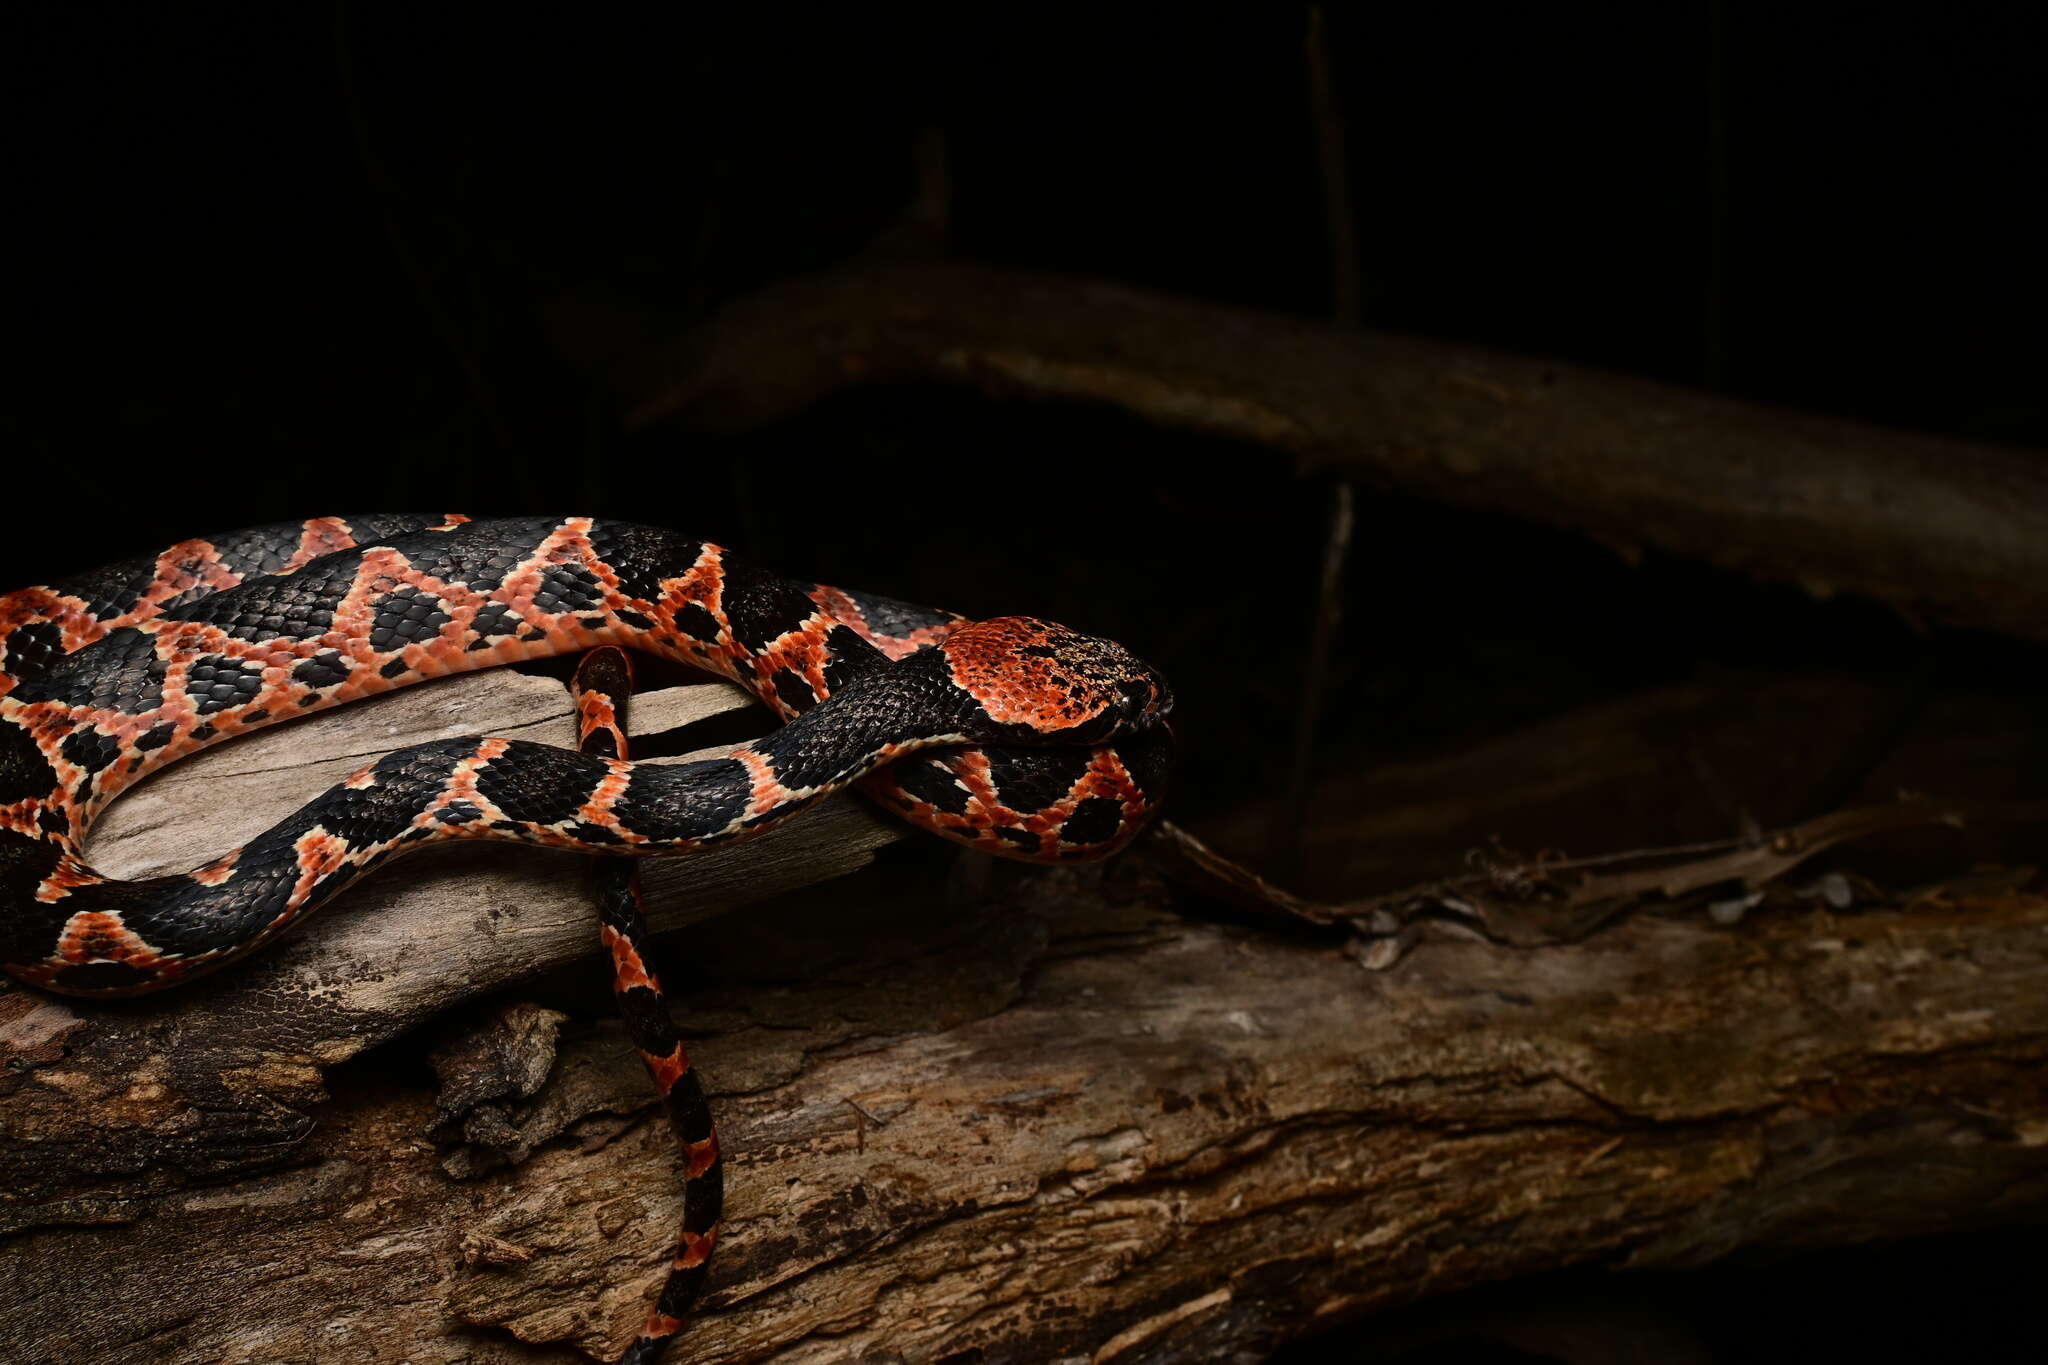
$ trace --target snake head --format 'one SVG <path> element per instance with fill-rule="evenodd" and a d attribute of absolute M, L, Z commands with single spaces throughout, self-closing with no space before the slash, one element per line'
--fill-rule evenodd
<path fill-rule="evenodd" d="M 1091 744 L 1161 723 L 1173 704 L 1171 693 L 1159 673 L 1116 642 L 1083 635 L 1053 623 L 1026 617 L 1001 617 L 966 625 L 948 635 L 940 647 L 949 682 L 973 702 L 967 724 L 975 742 L 1043 744 Z"/>

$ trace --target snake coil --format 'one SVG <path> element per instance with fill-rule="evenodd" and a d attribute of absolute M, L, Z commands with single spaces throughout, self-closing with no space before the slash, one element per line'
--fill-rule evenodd
<path fill-rule="evenodd" d="M 1170 692 L 1155 672 L 1118 645 L 1022 616 L 968 623 L 948 612 L 770 574 L 714 545 L 655 527 L 585 517 L 497 519 L 380 515 L 281 523 L 178 544 L 158 555 L 0 596 L 0 966 L 32 986 L 78 995 L 114 996 L 160 989 L 259 949 L 377 866 L 415 846 L 455 838 L 503 839 L 597 855 L 679 854 L 762 833 L 848 785 L 926 831 L 1002 856 L 1051 862 L 1104 856 L 1128 842 L 1157 809 L 1171 767 Z M 124 882 L 94 872 L 82 853 L 91 820 L 119 792 L 171 762 L 235 735 L 427 679 L 576 651 L 595 651 L 579 671 L 580 751 L 484 736 L 431 741 L 383 755 L 244 845 L 185 873 Z M 595 885 L 619 1001 L 685 1148 L 685 1226 L 667 1288 L 626 1359 L 651 1362 L 679 1328 L 717 1233 L 717 1148 L 708 1113 L 651 971 L 631 865 L 614 859 Z M 741 684 L 786 724 L 722 757 L 673 766 L 632 763 L 614 708 L 629 688 L 618 646 L 659 655 Z"/>

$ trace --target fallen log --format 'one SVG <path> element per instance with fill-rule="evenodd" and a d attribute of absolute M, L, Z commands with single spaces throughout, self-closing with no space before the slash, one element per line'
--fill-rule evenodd
<path fill-rule="evenodd" d="M 1697 916 L 1626 914 L 1572 944 L 1424 937 L 1390 971 L 1364 971 L 1340 937 L 1192 921 L 1143 857 L 1088 869 L 980 865 L 945 891 L 946 850 L 919 842 L 894 861 L 762 912 L 694 924 L 690 956 L 720 965 L 682 1010 L 730 1155 L 728 1222 L 703 1316 L 678 1361 L 1171 1362 L 1258 1352 L 1322 1324 L 1486 1281 L 1564 1265 L 1685 1266 L 1743 1250 L 1837 1244 L 2037 1214 L 2048 1198 L 2048 897 L 2022 889 L 1936 891 L 1838 914 L 1765 907 L 1731 927 Z M 416 857 L 370 883 L 281 950 L 159 999 L 91 1006 L 16 989 L 0 995 L 0 1126 L 10 1360 L 561 1362 L 616 1356 L 658 1279 L 677 1207 L 673 1147 L 622 1034 L 506 994 L 539 966 L 571 962 L 595 939 L 570 858 Z M 503 672 L 425 686 L 241 741 L 181 765 L 111 814 L 93 856 L 124 871 L 200 862 L 289 804 L 376 748 L 437 732 L 567 733 L 559 684 Z M 727 855 L 649 864 L 659 924 L 866 863 L 895 832 L 846 801 Z M 444 1074 L 494 1050 L 545 1083 L 512 1093 L 452 1151 L 434 1138 L 465 1125 L 417 1062 L 429 1045 Z M 642 727 L 676 726 L 729 703 L 697 692 L 641 699 Z M 498 1002 L 428 1033 L 421 1026 L 484 994 Z M 159 817 L 203 807 L 203 826 Z"/>
<path fill-rule="evenodd" d="M 764 427 L 850 386 L 912 381 L 974 385 L 997 394 L 1110 405 L 1165 426 L 1235 438 L 1380 487 L 1583 531 L 1630 554 L 1649 549 L 1726 565 L 1824 594 L 1864 593 L 1925 619 L 2048 639 L 2048 468 L 2034 452 L 1916 434 L 1750 403 L 1558 362 L 1380 332 L 1360 331 L 1095 282 L 960 263 L 858 269 L 781 283 L 732 304 L 701 329 L 613 367 L 632 426 L 672 422 L 712 432 Z"/>

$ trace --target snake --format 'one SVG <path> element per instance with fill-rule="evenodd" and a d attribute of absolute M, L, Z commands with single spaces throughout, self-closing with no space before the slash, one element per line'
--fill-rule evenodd
<path fill-rule="evenodd" d="M 715 1123 L 704 1091 L 671 1015 L 652 960 L 651 943 L 637 864 L 617 858 L 592 858 L 588 885 L 601 921 L 601 940 L 611 959 L 613 994 L 680 1147 L 683 1206 L 679 1229 L 664 1284 L 622 1359 L 620 1365 L 652 1365 L 684 1328 L 702 1288 L 719 1232 L 724 1181 Z M 577 710 L 579 752 L 610 758 L 629 757 L 625 706 L 633 689 L 630 657 L 615 645 L 589 651 L 579 662 L 570 683 Z"/>
<path fill-rule="evenodd" d="M 269 945 L 361 878 L 411 849 L 453 839 L 499 839 L 590 855 L 628 871 L 596 874 L 592 881 L 618 1002 L 684 1149 L 685 1223 L 663 1291 L 625 1359 L 648 1363 L 680 1329 L 716 1237 L 718 1149 L 705 1102 L 655 979 L 630 856 L 681 854 L 760 835 L 848 787 L 921 830 L 1000 857 L 1055 863 L 1104 857 L 1127 845 L 1157 812 L 1175 763 L 1171 691 L 1159 673 L 1119 644 L 1029 616 L 974 619 L 893 598 L 783 577 L 705 539 L 611 518 L 374 514 L 281 522 L 210 536 L 0 597 L 0 968 L 33 988 L 92 998 L 144 994 L 207 973 Z M 249 841 L 185 873 L 122 881 L 94 871 L 83 852 L 92 821 L 118 794 L 171 763 L 240 734 L 433 678 L 578 652 L 579 748 L 475 735 L 414 744 L 378 757 Z M 740 685 L 783 723 L 717 757 L 664 765 L 630 759 L 617 707 L 629 686 L 617 650 L 647 653 Z"/>

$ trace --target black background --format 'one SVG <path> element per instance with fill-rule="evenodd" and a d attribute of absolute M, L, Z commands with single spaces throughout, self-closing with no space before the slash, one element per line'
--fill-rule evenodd
<path fill-rule="evenodd" d="M 855 258 L 891 229 L 913 187 L 920 136 L 946 148 L 952 254 L 1317 317 L 1330 312 L 1332 276 L 1299 9 L 1275 4 L 1190 11 L 973 7 L 973 18 L 861 6 L 533 17 L 467 6 L 9 6 L 4 17 L 10 363 L 0 582 L 31 583 L 225 526 L 350 510 L 599 511 L 712 535 L 786 571 L 980 612 L 1034 611 L 1125 638 L 1183 683 L 1196 749 L 1183 798 L 1189 819 L 1237 808 L 1275 783 L 1271 747 L 1237 717 L 1286 712 L 1304 643 L 1327 492 L 1255 452 L 1153 432 L 1104 414 L 1006 407 L 956 393 L 888 392 L 842 398 L 779 430 L 724 440 L 623 432 L 580 344 L 593 315 L 675 332 L 760 285 Z M 2035 446 L 2043 444 L 2042 16 L 2037 6 L 1337 7 L 1326 44 L 1342 106 L 1365 324 L 1561 357 L 1890 424 Z M 1599 695 L 1721 664 L 1882 661 L 1910 634 L 1873 606 L 1809 603 L 1681 564 L 1624 573 L 1604 551 L 1509 523 L 1369 499 L 1347 591 L 1353 621 L 1334 671 L 1329 747 L 1349 764 L 1420 751 Z M 2015 1254 L 1994 1240 L 1904 1263 L 1835 1259 L 1799 1291 L 1859 1296 L 1860 1277 L 1934 1275 L 1945 1313 L 1997 1324 L 1996 1292 L 1969 1297 Z M 1925 1351 L 1943 1328 L 1900 1328 L 1839 1339 L 1873 1359 Z M 1783 1279 L 1726 1283 L 1765 1317 L 1791 1309 Z M 1624 660 L 1582 648 L 1621 631 L 1635 643 Z M 1768 1357 L 1739 1332 L 1725 1359 Z"/>
<path fill-rule="evenodd" d="M 892 221 L 911 186 L 914 136 L 937 129 L 950 151 L 954 251 L 963 257 L 1070 271 L 1313 316 L 1330 308 L 1329 263 L 1298 11 L 1286 5 L 1210 7 L 1179 15 L 980 7 L 973 21 L 911 11 L 745 7 L 745 16 L 517 17 L 491 6 L 10 6 L 6 32 L 14 397 L 5 414 L 23 503 L 91 533 L 64 551 L 65 568 L 228 524 L 377 505 L 624 510 L 734 539 L 755 531 L 765 558 L 796 542 L 792 489 L 743 515 L 714 448 L 619 441 L 587 376 L 561 357 L 552 311 L 571 295 L 618 297 L 679 327 L 731 295 L 849 258 Z M 1573 15 L 1538 7 L 1341 9 L 1329 22 L 1329 57 L 1342 101 L 1367 324 L 1538 352 L 1911 427 L 2042 443 L 2041 17 L 2035 7 L 1673 6 Z M 902 525 L 877 477 L 847 487 L 872 525 L 944 542 L 946 527 Z M 957 463 L 962 503 L 984 489 Z"/>

